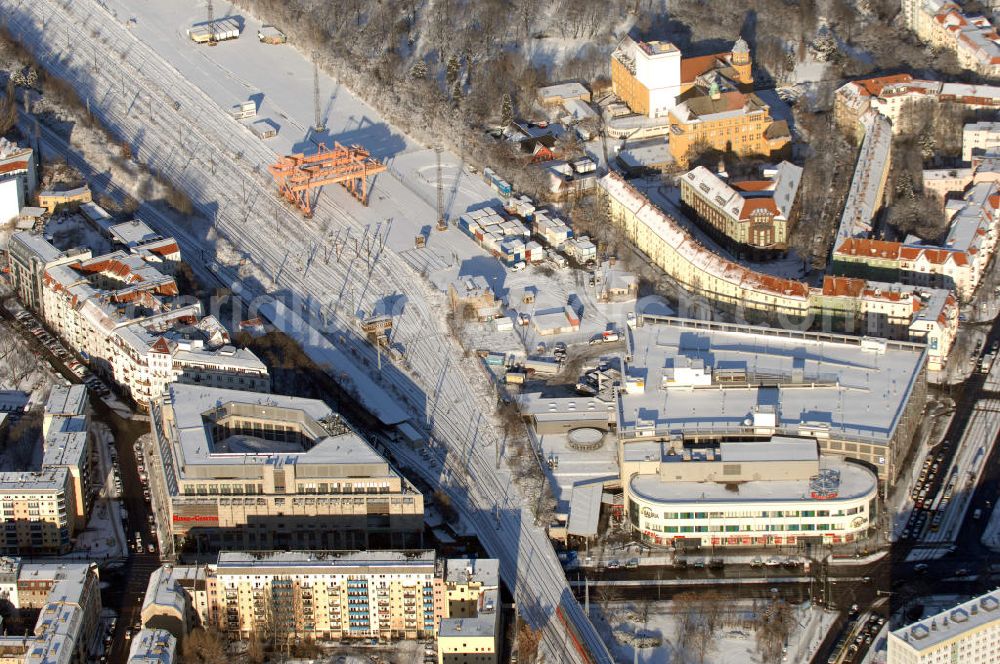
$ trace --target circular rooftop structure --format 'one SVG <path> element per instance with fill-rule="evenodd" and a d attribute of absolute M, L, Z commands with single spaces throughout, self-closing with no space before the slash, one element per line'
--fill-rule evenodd
<path fill-rule="evenodd" d="M 579 451 L 594 451 L 600 449 L 604 443 L 605 430 L 589 427 L 574 428 L 568 432 L 568 446 L 573 449 Z"/>

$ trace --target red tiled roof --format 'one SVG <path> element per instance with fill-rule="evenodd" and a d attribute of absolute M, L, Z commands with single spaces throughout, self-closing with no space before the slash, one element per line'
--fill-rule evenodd
<path fill-rule="evenodd" d="M 739 218 L 744 219 L 749 218 L 754 212 L 761 209 L 765 210 L 774 216 L 778 216 L 780 213 L 772 197 L 756 198 L 745 199 L 743 207 Z"/>
<path fill-rule="evenodd" d="M 844 296 L 857 297 L 863 292 L 865 285 L 865 281 L 861 279 L 846 277 L 824 276 L 822 291 L 824 295 L 833 296 Z"/>
<path fill-rule="evenodd" d="M 835 254 L 846 255 L 853 255 L 879 257 L 896 260 L 900 257 L 902 246 L 899 242 L 895 242 L 862 238 L 848 238 L 841 243 L 835 250 Z"/>
<path fill-rule="evenodd" d="M 763 290 L 781 294 L 792 295 L 805 298 L 809 293 L 809 288 L 807 284 L 795 280 L 785 279 L 765 274 L 752 272 L 748 270 L 747 277 L 754 281 L 758 290 Z"/>
<path fill-rule="evenodd" d="M 682 83 L 691 83 L 699 76 L 714 69 L 717 66 L 726 64 L 724 59 L 730 55 L 729 53 L 718 53 L 709 55 L 686 58 L 681 59 L 680 75 Z"/>
<path fill-rule="evenodd" d="M 739 191 L 762 191 L 771 188 L 774 184 L 774 182 L 769 180 L 746 180 L 748 181 L 733 182 L 729 183 L 731 187 Z"/>
<path fill-rule="evenodd" d="M 160 337 L 152 344 L 151 349 L 154 352 L 165 354 L 170 354 L 170 348 L 168 342 L 162 337 Z"/>
<path fill-rule="evenodd" d="M 16 161 L 0 165 L 0 174 L 3 174 L 23 170 L 27 170 L 29 165 L 27 161 Z"/>
<path fill-rule="evenodd" d="M 858 86 L 867 94 L 871 96 L 879 96 L 883 88 L 888 85 L 911 82 L 914 78 L 909 74 L 898 74 L 893 75 L 853 81 Z"/>
<path fill-rule="evenodd" d="M 179 248 L 176 242 L 172 242 L 172 243 L 151 247 L 150 252 L 163 256 L 164 256 L 179 252 Z"/>

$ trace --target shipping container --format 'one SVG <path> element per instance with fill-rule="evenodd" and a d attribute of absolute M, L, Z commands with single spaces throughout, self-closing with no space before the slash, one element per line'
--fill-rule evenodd
<path fill-rule="evenodd" d="M 277 134 L 277 128 L 270 119 L 265 118 L 254 122 L 250 126 L 251 131 L 260 139 L 267 139 L 275 137 Z"/>
<path fill-rule="evenodd" d="M 559 371 L 560 365 L 555 359 L 528 359 L 523 362 L 523 368 L 528 372 L 533 372 L 542 375 L 556 375 Z"/>
<path fill-rule="evenodd" d="M 206 43 L 224 41 L 238 38 L 240 34 L 240 29 L 239 24 L 235 19 L 229 18 L 225 18 L 196 25 L 194 25 L 186 31 L 191 40 L 197 43 Z"/>
<path fill-rule="evenodd" d="M 272 25 L 267 25 L 265 24 L 259 29 L 257 33 L 259 41 L 266 44 L 284 44 L 287 40 L 286 35 Z"/>
<path fill-rule="evenodd" d="M 235 119 L 239 120 L 251 118 L 256 116 L 256 104 L 252 100 L 248 100 L 235 105 L 230 108 L 230 113 Z"/>
<path fill-rule="evenodd" d="M 524 372 L 520 372 L 508 371 L 505 376 L 505 381 L 509 384 L 524 384 L 526 376 Z"/>

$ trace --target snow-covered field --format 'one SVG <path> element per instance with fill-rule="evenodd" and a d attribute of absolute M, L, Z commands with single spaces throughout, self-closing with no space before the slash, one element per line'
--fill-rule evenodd
<path fill-rule="evenodd" d="M 580 274 L 564 268 L 549 276 L 532 267 L 521 273 L 511 273 L 453 225 L 445 232 L 432 230 L 436 219 L 437 170 L 435 152 L 385 124 L 374 110 L 326 74 L 319 73 L 325 132 L 319 136 L 310 128 L 313 111 L 312 66 L 292 45 L 277 46 L 260 44 L 255 37 L 260 22 L 246 14 L 242 37 L 210 49 L 192 44 L 183 31 L 192 23 L 204 20 L 203 4 L 190 0 L 168 3 L 137 3 L 126 0 L 109 0 L 105 5 L 121 19 L 135 18 L 130 31 L 168 60 L 223 108 L 251 98 L 258 104 L 258 118 L 267 117 L 282 126 L 277 136 L 264 144 L 278 154 L 313 150 L 317 143 L 361 144 L 387 163 L 389 170 L 375 178 L 367 210 L 349 201 L 350 215 L 384 239 L 385 245 L 443 292 L 457 276 L 484 275 L 500 298 L 519 286 L 534 286 L 539 296 L 526 313 L 562 308 L 574 293 L 585 305 L 579 334 L 557 337 L 569 342 L 582 341 L 607 328 L 608 323 L 622 324 L 624 307 L 598 304 L 587 290 Z M 444 150 L 441 155 L 445 213 L 454 222 L 464 211 L 489 206 L 499 210 L 503 203 L 480 176 L 472 174 L 458 156 Z M 511 351 L 533 348 L 537 340 L 531 329 L 497 332 L 491 324 L 467 326 L 466 346 Z M 319 196 L 337 195 L 338 203 L 348 198 L 331 186 Z M 425 248 L 414 249 L 414 237 L 421 233 L 428 239 Z"/>
<path fill-rule="evenodd" d="M 637 661 L 643 664 L 682 664 L 693 661 L 699 661 L 695 653 L 682 651 L 676 645 L 677 641 L 680 606 L 674 601 L 650 601 L 647 620 L 641 625 L 641 602 L 620 602 L 600 603 L 591 601 L 591 613 L 594 621 L 611 647 L 616 662 L 627 664 Z M 727 601 L 722 625 L 714 634 L 714 638 L 703 660 L 705 664 L 745 664 L 762 661 L 756 649 L 752 601 Z M 836 614 L 811 605 L 807 602 L 794 608 L 794 625 L 788 641 L 787 662 L 801 663 L 810 661 L 836 618 Z M 622 634 L 650 636 L 661 641 L 659 646 L 638 649 L 638 656 L 633 645 L 620 638 Z M 619 634 L 617 641 L 611 632 Z"/>

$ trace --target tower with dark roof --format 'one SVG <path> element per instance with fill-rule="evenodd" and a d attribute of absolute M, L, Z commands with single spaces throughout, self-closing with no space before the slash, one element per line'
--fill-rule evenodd
<path fill-rule="evenodd" d="M 749 44 L 740 36 L 733 46 L 730 56 L 730 61 L 733 68 L 736 72 L 738 82 L 745 85 L 749 85 L 753 83 L 752 71 L 752 61 Z"/>

